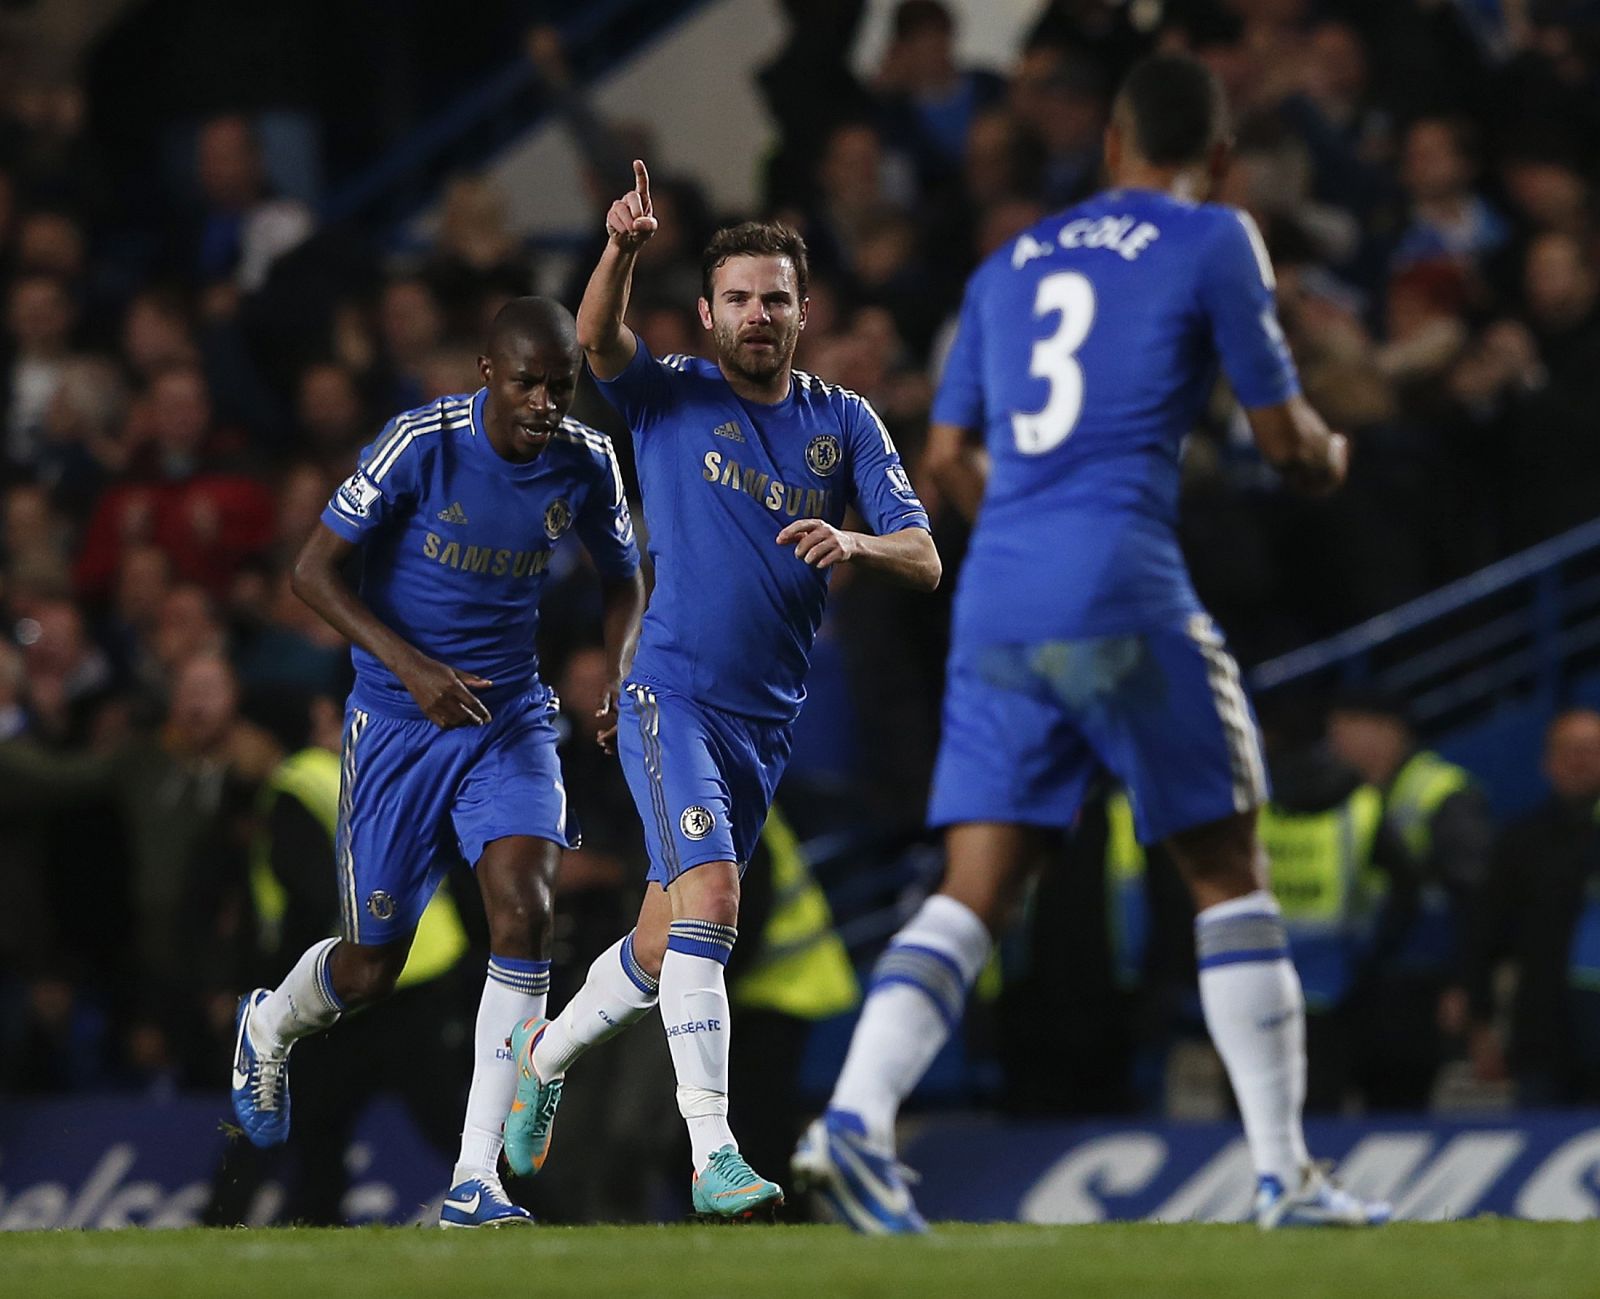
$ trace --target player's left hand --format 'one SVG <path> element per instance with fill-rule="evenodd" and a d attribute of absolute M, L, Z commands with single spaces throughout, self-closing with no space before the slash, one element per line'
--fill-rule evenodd
<path fill-rule="evenodd" d="M 811 518 L 794 521 L 782 529 L 775 539 L 778 545 L 793 545 L 795 556 L 812 567 L 827 569 L 836 564 L 848 562 L 858 553 L 860 542 L 857 534 L 837 528 L 821 519 Z"/>
<path fill-rule="evenodd" d="M 605 753 L 614 756 L 616 752 L 616 741 L 619 719 L 619 702 L 621 690 L 620 682 L 611 682 L 606 686 L 600 705 L 595 714 L 599 724 L 599 729 L 596 737 L 597 742 Z"/>

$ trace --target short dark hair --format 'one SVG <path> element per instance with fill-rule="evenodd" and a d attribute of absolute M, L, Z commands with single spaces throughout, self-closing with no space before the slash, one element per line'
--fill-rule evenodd
<path fill-rule="evenodd" d="M 1202 162 L 1213 145 L 1229 135 L 1228 112 L 1222 85 L 1208 67 L 1190 55 L 1160 54 L 1144 58 L 1131 69 L 1118 92 L 1116 108 L 1119 118 L 1133 134 L 1132 142 L 1140 156 L 1155 166 L 1186 166 Z"/>
<path fill-rule="evenodd" d="M 752 221 L 720 229 L 714 234 L 704 252 L 702 262 L 702 293 L 708 302 L 712 300 L 714 274 L 727 260 L 742 256 L 783 256 L 788 258 L 794 267 L 799 297 L 803 300 L 807 294 L 809 274 L 806 244 L 799 233 L 781 223 Z"/>
<path fill-rule="evenodd" d="M 1358 685 L 1346 686 L 1334 695 L 1328 712 L 1387 718 L 1410 729 L 1416 728 L 1410 699 L 1402 692 L 1376 685 Z"/>
<path fill-rule="evenodd" d="M 551 342 L 575 355 L 580 351 L 574 317 L 564 305 L 552 299 L 535 296 L 524 296 L 511 299 L 502 306 L 492 321 L 486 346 L 488 354 L 493 356 L 515 340 L 526 340 L 536 343 Z"/>
<path fill-rule="evenodd" d="M 892 27 L 894 40 L 904 40 L 918 35 L 927 30 L 934 30 L 946 35 L 953 34 L 955 26 L 954 20 L 948 8 L 938 0 L 901 0 L 894 14 Z"/>

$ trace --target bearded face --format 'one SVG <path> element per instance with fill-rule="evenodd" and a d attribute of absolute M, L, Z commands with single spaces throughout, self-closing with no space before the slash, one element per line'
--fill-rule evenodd
<path fill-rule="evenodd" d="M 756 384 L 769 384 L 788 372 L 806 315 L 806 304 L 799 294 L 794 266 L 788 257 L 780 255 L 747 255 L 733 257 L 718 267 L 713 278 L 714 299 L 699 301 L 702 323 L 712 331 L 716 357 L 723 370 Z"/>

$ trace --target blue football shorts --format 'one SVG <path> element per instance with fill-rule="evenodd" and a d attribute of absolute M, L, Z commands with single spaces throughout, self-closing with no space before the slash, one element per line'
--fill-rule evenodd
<path fill-rule="evenodd" d="M 934 827 L 981 821 L 1063 828 L 1072 824 L 1091 781 L 1104 768 L 1130 793 L 1138 838 L 1146 843 L 1259 806 L 1269 797 L 1256 720 L 1222 636 L 1208 615 L 1195 614 L 1183 625 L 1123 635 L 1030 644 L 953 647 L 948 667 L 940 745 L 928 815 Z"/>
<path fill-rule="evenodd" d="M 665 887 L 685 871 L 708 862 L 731 861 L 743 872 L 761 834 L 776 787 L 786 767 L 792 742 L 792 725 L 745 717 L 706 706 L 646 683 L 632 680 L 623 691 L 618 732 L 618 749 L 625 776 L 643 824 L 650 865 L 649 878 Z"/>
<path fill-rule="evenodd" d="M 558 732 L 553 720 L 557 705 L 547 691 L 532 691 L 498 705 L 490 724 L 445 730 L 423 718 L 392 718 L 347 705 L 342 754 L 342 772 L 336 848 L 341 904 L 341 933 L 345 940 L 367 944 L 388 943 L 412 931 L 443 875 L 457 858 L 474 867 L 489 841 L 515 835 L 543 838 L 568 848 L 577 845 L 557 753 Z"/>

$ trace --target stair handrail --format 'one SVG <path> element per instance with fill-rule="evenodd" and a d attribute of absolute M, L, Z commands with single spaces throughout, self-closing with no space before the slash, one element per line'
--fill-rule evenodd
<path fill-rule="evenodd" d="M 1436 590 L 1325 639 L 1265 661 L 1248 672 L 1249 686 L 1257 693 L 1273 690 L 1371 652 L 1386 642 L 1522 582 L 1535 578 L 1590 550 L 1600 548 L 1600 517 L 1499 561 Z"/>

